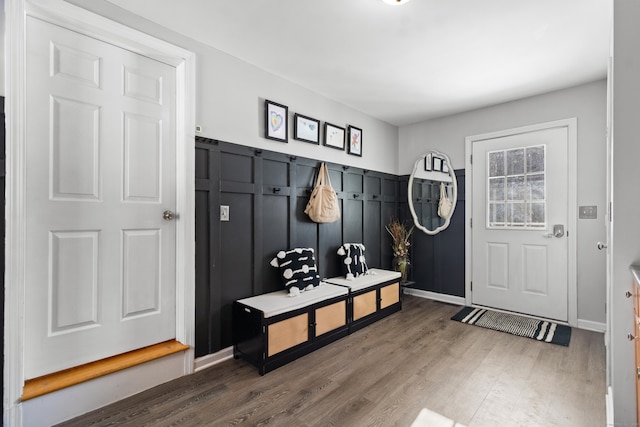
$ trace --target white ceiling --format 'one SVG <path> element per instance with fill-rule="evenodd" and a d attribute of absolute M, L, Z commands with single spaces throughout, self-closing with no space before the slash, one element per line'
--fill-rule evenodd
<path fill-rule="evenodd" d="M 610 31 L 613 0 L 413 0 L 402 6 L 391 6 L 377 0 L 168 0 L 108 0 L 112 3 L 166 27 L 207 44 L 256 66 L 372 116 L 398 126 L 581 84 L 605 77 L 610 47 Z"/>

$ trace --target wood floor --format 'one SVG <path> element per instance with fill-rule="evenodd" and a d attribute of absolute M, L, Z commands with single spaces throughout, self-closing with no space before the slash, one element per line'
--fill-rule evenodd
<path fill-rule="evenodd" d="M 605 425 L 605 352 L 603 334 L 574 329 L 569 347 L 556 346 L 448 320 L 460 307 L 405 295 L 402 311 L 261 377 L 256 368 L 241 360 L 230 360 L 192 375 L 162 385 L 62 424 L 66 426 L 265 426 L 410 426 L 423 408 L 451 420 L 447 425 L 452 426 L 454 421 L 468 427 L 493 426 L 543 426 L 584 427 Z"/>

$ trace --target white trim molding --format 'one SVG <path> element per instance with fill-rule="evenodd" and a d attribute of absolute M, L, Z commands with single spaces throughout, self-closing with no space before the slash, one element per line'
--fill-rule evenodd
<path fill-rule="evenodd" d="M 205 355 L 196 359 L 194 363 L 195 371 L 196 372 L 200 371 L 218 364 L 229 359 L 233 358 L 233 347 L 228 347 L 215 353 Z"/>
<path fill-rule="evenodd" d="M 611 386 L 607 387 L 607 392 L 605 396 L 606 418 L 606 427 L 615 427 L 614 420 L 614 412 L 613 395 L 613 391 Z"/>
<path fill-rule="evenodd" d="M 472 232 L 471 223 L 473 203 L 472 184 L 472 146 L 474 142 L 517 134 L 562 127 L 567 129 L 568 139 L 568 163 L 567 167 L 568 173 L 567 237 L 568 241 L 568 303 L 568 325 L 578 327 L 577 308 L 578 304 L 577 291 L 577 181 L 577 117 L 565 119 L 515 128 L 465 137 L 465 187 L 467 203 L 465 205 L 465 300 L 467 306 L 473 305 L 473 299 L 471 285 L 473 267 L 472 250 Z"/>
<path fill-rule="evenodd" d="M 465 305 L 465 298 L 451 295 L 444 294 L 412 288 L 404 288 L 404 292 L 405 294 L 433 300 L 446 303 L 463 306 Z"/>
<path fill-rule="evenodd" d="M 6 208 L 5 282 L 12 285 L 6 287 L 5 304 L 4 383 L 3 424 L 20 427 L 34 416 L 26 411 L 33 407 L 57 409 L 47 401 L 47 395 L 40 398 L 37 405 L 20 402 L 24 381 L 24 312 L 25 270 L 28 257 L 25 246 L 25 129 L 26 79 L 25 66 L 26 16 L 32 16 L 146 56 L 176 67 L 177 90 L 176 119 L 177 209 L 179 216 L 176 226 L 176 272 L 176 340 L 193 347 L 195 343 L 195 170 L 194 164 L 196 57 L 194 53 L 125 26 L 61 0 L 6 0 L 4 4 L 6 21 L 5 46 L 6 57 L 5 68 L 7 147 Z M 141 384 L 151 387 L 175 376 L 177 371 L 182 375 L 193 372 L 194 353 L 191 349 L 178 356 L 174 356 L 138 369 L 124 372 L 135 373 L 162 366 L 157 375 L 149 375 Z M 85 399 L 74 399 L 76 410 L 87 411 L 98 408 L 91 403 L 100 399 L 80 393 Z M 124 395 L 116 395 L 119 388 L 115 386 L 108 394 L 112 401 L 132 393 L 123 389 Z M 48 423 L 45 413 L 38 413 L 43 425 Z M 108 375 L 104 381 L 119 381 Z M 53 403 L 56 396 L 49 396 Z M 128 380 L 136 383 L 134 377 Z"/>
<path fill-rule="evenodd" d="M 591 321 L 587 320 L 578 319 L 577 324 L 577 328 L 580 329 L 592 331 L 602 333 L 606 333 L 606 323 L 598 322 Z"/>
<path fill-rule="evenodd" d="M 4 381 L 3 424 L 9 426 L 22 426 L 22 409 L 19 402 L 24 382 L 22 366 L 24 351 L 23 329 L 25 261 L 25 203 L 24 199 L 25 171 L 20 165 L 24 164 L 25 142 L 25 87 L 23 83 L 25 74 L 26 39 L 25 32 L 25 0 L 6 0 L 4 4 L 5 10 L 5 58 L 6 122 L 6 198 L 5 210 L 6 226 L 5 253 L 5 283 L 12 286 L 5 286 L 4 327 Z"/>

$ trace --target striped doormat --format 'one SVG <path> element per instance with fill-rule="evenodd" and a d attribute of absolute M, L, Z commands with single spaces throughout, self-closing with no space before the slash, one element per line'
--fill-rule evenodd
<path fill-rule="evenodd" d="M 571 338 L 571 328 L 567 326 L 558 324 L 554 322 L 539 320 L 517 315 L 470 307 L 465 307 L 451 318 L 456 321 L 508 333 L 515 335 L 534 339 L 540 341 L 564 346 L 568 346 Z"/>

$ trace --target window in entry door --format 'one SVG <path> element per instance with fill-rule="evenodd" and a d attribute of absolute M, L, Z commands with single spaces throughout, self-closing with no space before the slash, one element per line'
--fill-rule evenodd
<path fill-rule="evenodd" d="M 537 229 L 546 227 L 546 145 L 539 145 L 505 150 L 491 151 L 487 153 L 487 228 Z"/>

